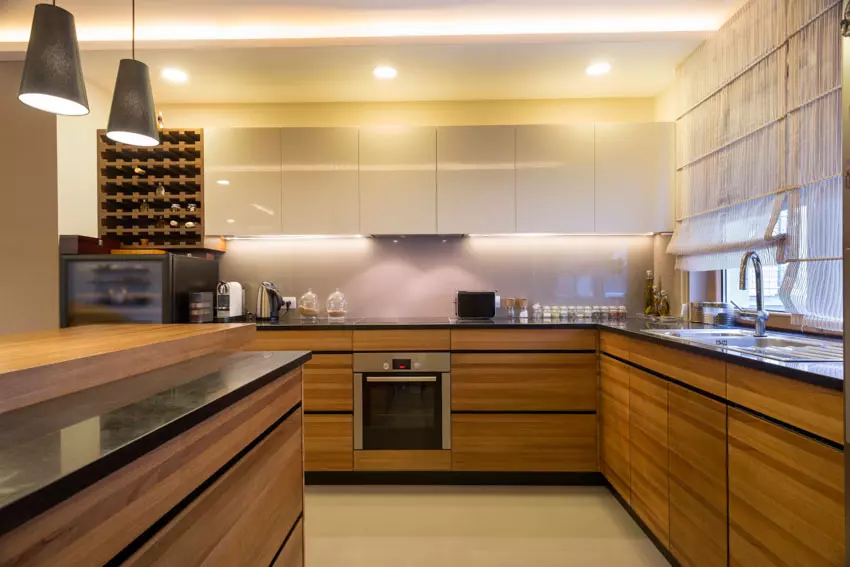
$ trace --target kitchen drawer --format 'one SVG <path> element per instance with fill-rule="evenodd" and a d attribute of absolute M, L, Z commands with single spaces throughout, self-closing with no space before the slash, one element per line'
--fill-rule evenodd
<path fill-rule="evenodd" d="M 596 354 L 517 353 L 452 354 L 452 411 L 550 411 L 595 410 L 597 395 L 597 359 Z"/>
<path fill-rule="evenodd" d="M 730 401 L 836 442 L 843 443 L 844 420 L 844 405 L 842 391 L 819 387 L 796 380 L 731 364 L 727 365 L 727 396 Z"/>
<path fill-rule="evenodd" d="M 353 335 L 354 351 L 358 352 L 429 351 L 448 351 L 450 347 L 450 331 L 446 329 L 424 330 L 393 330 L 354 330 Z"/>
<path fill-rule="evenodd" d="M 353 469 L 353 416 L 349 414 L 307 414 L 304 418 L 305 470 L 310 471 L 349 471 Z"/>
<path fill-rule="evenodd" d="M 812 567 L 845 567 L 845 503 L 844 454 L 839 450 L 734 408 L 729 408 L 728 422 L 729 452 L 729 544 L 730 564 L 736 566 L 750 565 L 783 567 L 789 565 Z"/>
<path fill-rule="evenodd" d="M 599 336 L 600 352 L 607 353 L 624 360 L 629 360 L 630 354 L 633 343 L 632 339 L 624 335 L 610 332 L 600 332 Z"/>
<path fill-rule="evenodd" d="M 261 351 L 284 350 L 331 352 L 350 352 L 352 348 L 352 331 L 348 330 L 318 331 L 281 330 L 283 331 L 257 331 L 255 341 L 243 349 L 246 350 Z"/>
<path fill-rule="evenodd" d="M 360 471 L 426 471 L 451 470 L 451 450 L 359 450 L 354 452 L 354 469 Z"/>
<path fill-rule="evenodd" d="M 454 329 L 451 333 L 451 350 L 456 351 L 547 351 L 582 350 L 595 351 L 597 347 L 597 331 L 590 329 L 585 330 L 565 329 L 532 329 Z"/>
<path fill-rule="evenodd" d="M 456 471 L 545 471 L 584 472 L 597 470 L 597 427 L 595 414 L 452 414 L 452 469 Z"/>
<path fill-rule="evenodd" d="M 230 567 L 234 565 L 264 567 L 269 565 L 302 512 L 303 488 L 301 410 L 297 410 L 273 430 L 270 434 L 171 520 L 123 564 L 132 567 L 148 565 L 186 567 L 198 565 Z"/>
<path fill-rule="evenodd" d="M 304 391 L 303 408 L 307 411 L 353 411 L 353 394 L 352 385 L 353 379 L 352 362 L 353 354 L 333 354 L 331 355 L 314 355 L 311 361 L 306 364 L 303 371 Z"/>
<path fill-rule="evenodd" d="M 303 567 L 304 563 L 303 517 L 298 522 L 289 537 L 277 558 L 271 567 Z"/>
<path fill-rule="evenodd" d="M 660 345 L 647 341 L 633 341 L 630 353 L 630 362 L 717 396 L 726 398 L 726 363 L 723 361 Z"/>

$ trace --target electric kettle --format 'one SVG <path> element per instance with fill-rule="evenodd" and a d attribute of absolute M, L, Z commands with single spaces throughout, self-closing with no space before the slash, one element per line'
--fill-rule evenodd
<path fill-rule="evenodd" d="M 269 320 L 274 321 L 278 320 L 280 310 L 282 306 L 282 299 L 279 291 L 275 284 L 271 282 L 262 282 L 258 289 L 256 313 L 256 319 L 260 321 L 265 320 Z"/>

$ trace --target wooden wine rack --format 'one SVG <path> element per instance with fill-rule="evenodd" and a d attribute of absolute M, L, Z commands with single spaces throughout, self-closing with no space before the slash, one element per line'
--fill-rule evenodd
<path fill-rule="evenodd" d="M 106 137 L 105 130 L 98 130 L 99 235 L 121 241 L 122 248 L 181 249 L 193 249 L 204 248 L 203 129 L 166 129 L 160 132 L 161 145 L 150 148 L 131 146 L 113 142 Z M 180 204 L 180 210 L 170 209 L 173 204 Z M 148 210 L 143 210 L 143 201 L 148 202 Z M 188 205 L 195 205 L 195 211 L 188 211 Z M 171 221 L 177 221 L 178 227 L 169 226 Z M 196 226 L 189 228 L 185 226 L 188 221 Z"/>

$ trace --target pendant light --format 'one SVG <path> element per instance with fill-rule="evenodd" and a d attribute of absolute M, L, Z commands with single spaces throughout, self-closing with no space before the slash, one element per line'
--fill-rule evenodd
<path fill-rule="evenodd" d="M 132 58 L 120 60 L 108 123 L 106 136 L 113 141 L 130 145 L 150 147 L 160 145 L 159 134 L 157 127 L 155 107 L 151 88 L 149 68 L 146 64 L 135 59 L 135 0 L 132 0 Z"/>
<path fill-rule="evenodd" d="M 36 5 L 18 98 L 23 103 L 34 108 L 55 114 L 77 116 L 89 114 L 89 110 L 73 14 L 55 5 L 55 0 L 53 5 L 42 3 Z"/>

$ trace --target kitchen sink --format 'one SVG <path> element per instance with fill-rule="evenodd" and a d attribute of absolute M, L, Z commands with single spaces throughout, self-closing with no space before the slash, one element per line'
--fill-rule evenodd
<path fill-rule="evenodd" d="M 730 350 L 785 362 L 843 362 L 843 346 L 840 342 L 807 338 L 799 338 L 781 335 L 772 335 L 765 337 L 755 337 L 752 331 L 736 329 L 690 329 L 688 330 L 643 330 L 644 333 L 663 337 L 684 342 L 697 344 L 710 348 Z"/>

